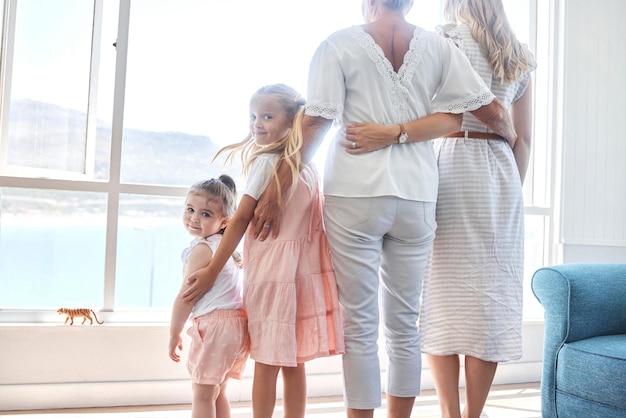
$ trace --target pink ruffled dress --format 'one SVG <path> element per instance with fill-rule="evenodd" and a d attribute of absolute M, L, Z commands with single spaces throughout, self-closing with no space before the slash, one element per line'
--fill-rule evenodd
<path fill-rule="evenodd" d="M 249 227 L 244 240 L 244 285 L 243 298 L 248 317 L 248 326 L 251 344 L 250 357 L 256 361 L 268 365 L 292 367 L 309 360 L 344 353 L 344 343 L 336 282 L 322 219 L 322 196 L 317 186 L 318 178 L 299 181 L 294 194 L 283 209 L 279 236 L 275 239 L 270 235 L 264 242 L 253 238 L 253 227 Z"/>

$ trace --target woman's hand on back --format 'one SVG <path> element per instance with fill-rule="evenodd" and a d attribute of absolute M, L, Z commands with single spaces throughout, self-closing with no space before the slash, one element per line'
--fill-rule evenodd
<path fill-rule="evenodd" d="M 376 151 L 395 143 L 400 134 L 400 129 L 399 125 L 383 125 L 375 123 L 354 123 L 348 125 L 345 130 L 346 134 L 346 139 L 341 141 L 341 144 L 349 154 L 361 154 Z"/>
<path fill-rule="evenodd" d="M 280 221 L 281 209 L 278 204 L 278 191 L 276 183 L 272 181 L 265 190 L 259 199 L 253 215 L 252 223 L 254 230 L 254 236 L 261 241 L 264 241 L 271 233 L 274 238 L 277 238 L 280 228 Z"/>

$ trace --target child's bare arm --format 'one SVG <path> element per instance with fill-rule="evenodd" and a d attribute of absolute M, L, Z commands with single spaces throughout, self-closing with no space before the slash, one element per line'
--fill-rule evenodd
<path fill-rule="evenodd" d="M 191 313 L 193 305 L 185 303 L 182 298 L 182 293 L 190 287 L 184 279 L 181 288 L 174 301 L 170 325 L 169 357 L 173 360 L 179 363 L 180 357 L 178 351 L 182 350 L 182 342 L 181 333 Z M 208 265 L 212 258 L 212 252 L 208 245 L 197 245 L 190 252 L 183 277 L 187 277 L 188 274 Z"/>

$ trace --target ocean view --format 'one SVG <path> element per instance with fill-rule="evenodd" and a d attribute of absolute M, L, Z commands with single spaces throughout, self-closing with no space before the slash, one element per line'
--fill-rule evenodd
<path fill-rule="evenodd" d="M 52 223 L 44 226 L 3 226 L 0 230 L 0 307 L 5 308 L 20 308 L 32 306 L 53 308 L 87 306 L 96 310 L 103 306 L 105 254 L 105 225 L 61 225 Z M 118 236 L 115 306 L 122 308 L 169 308 L 182 280 L 182 270 L 181 253 L 191 239 L 179 222 L 180 221 L 148 227 L 120 226 Z"/>

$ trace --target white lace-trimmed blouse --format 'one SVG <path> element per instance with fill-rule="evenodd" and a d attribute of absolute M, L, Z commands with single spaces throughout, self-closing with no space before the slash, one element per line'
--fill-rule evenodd
<path fill-rule="evenodd" d="M 437 112 L 460 113 L 474 110 L 492 101 L 495 97 L 472 68 L 468 60 L 453 43 L 434 33 L 416 27 L 409 49 L 397 74 L 381 49 L 361 26 L 354 26 L 334 33 L 319 45 L 310 65 L 306 114 L 331 119 L 341 128 L 352 122 L 374 122 L 388 125 L 408 122 Z M 349 155 L 338 142 L 345 134 L 343 129 L 339 129 L 329 149 L 325 165 L 324 194 L 329 195 L 351 197 L 395 196 L 403 199 L 436 202 L 438 177 L 436 161 L 431 141 L 388 146 L 378 151 L 359 155 Z"/>

